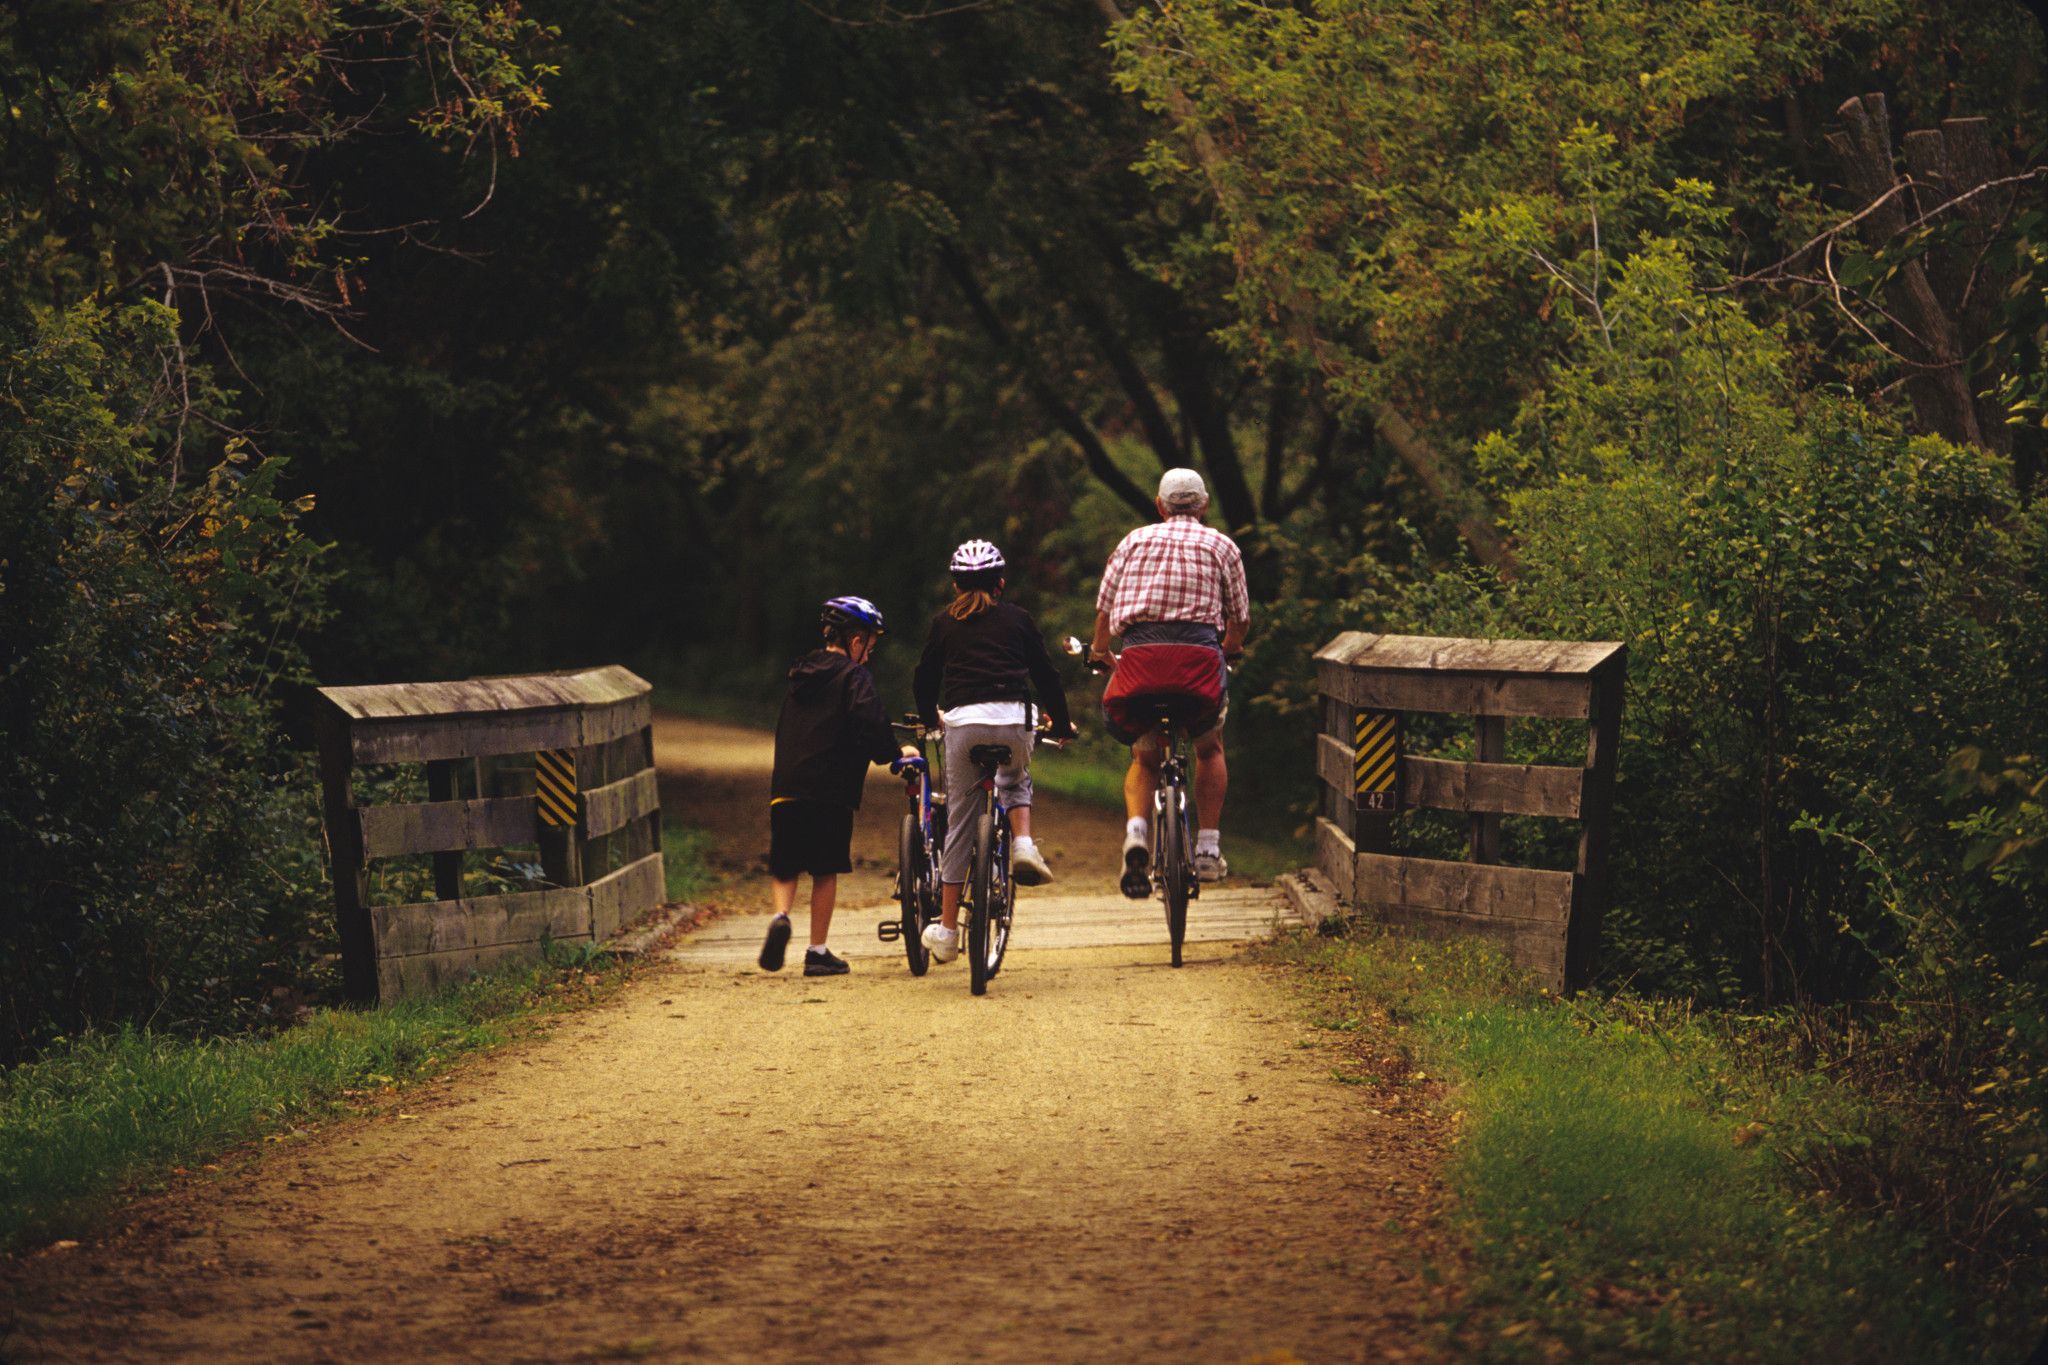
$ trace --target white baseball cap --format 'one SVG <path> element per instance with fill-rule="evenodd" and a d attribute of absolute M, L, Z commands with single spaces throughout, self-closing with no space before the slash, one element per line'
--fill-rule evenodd
<path fill-rule="evenodd" d="M 1171 508 L 1191 510 L 1207 503 L 1209 497 L 1203 479 L 1195 469 L 1183 467 L 1166 470 L 1159 483 L 1157 498 Z"/>

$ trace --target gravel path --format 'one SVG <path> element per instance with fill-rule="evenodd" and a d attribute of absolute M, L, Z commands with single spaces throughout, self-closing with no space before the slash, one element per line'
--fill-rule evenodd
<path fill-rule="evenodd" d="M 1360 1039 L 1309 1029 L 1283 978 L 1225 943 L 1203 943 L 1173 972 L 1160 946 L 1018 947 L 988 998 L 972 999 L 956 966 L 914 981 L 897 961 L 863 960 L 849 978 L 815 981 L 714 958 L 663 963 L 610 1002 L 407 1096 L 403 1114 L 339 1123 L 136 1207 L 130 1227 L 105 1242 L 36 1253 L 6 1270 L 0 1358 L 290 1360 L 657 1358 L 889 1360 L 1396 1360 L 1434 1357 L 1453 1275 L 1435 1233 L 1443 1130 L 1424 1085 L 1335 1083 L 1332 1070 L 1356 1068 Z"/>

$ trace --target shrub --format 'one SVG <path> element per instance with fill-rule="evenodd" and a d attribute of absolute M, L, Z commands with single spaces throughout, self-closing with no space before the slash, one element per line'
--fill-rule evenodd
<path fill-rule="evenodd" d="M 293 526 L 304 506 L 277 497 L 280 461 L 256 459 L 235 439 L 200 453 L 224 400 L 202 372 L 183 370 L 170 309 L 145 305 L 110 311 L 88 306 L 0 323 L 0 391 L 13 411 L 0 429 L 0 865 L 8 869 L 8 911 L 0 917 L 0 1055 L 19 1055 L 54 1034 L 97 1022 L 140 1021 L 197 1029 L 260 1016 L 269 986 L 285 984 L 303 964 L 308 921 L 322 877 L 307 787 L 276 749 L 273 687 L 301 670 L 294 632 L 319 614 L 323 576 L 316 549 Z"/>

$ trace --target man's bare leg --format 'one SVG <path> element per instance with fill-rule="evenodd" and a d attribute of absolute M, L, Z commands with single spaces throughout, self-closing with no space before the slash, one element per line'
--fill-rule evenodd
<path fill-rule="evenodd" d="M 1219 830 L 1228 784 L 1228 771 L 1220 726 L 1195 740 L 1196 767 L 1195 794 L 1199 829 Z"/>
<path fill-rule="evenodd" d="M 1128 819 L 1149 819 L 1158 785 L 1161 754 L 1155 737 L 1149 736 L 1131 747 L 1132 761 L 1124 782 L 1124 792 Z"/>
<path fill-rule="evenodd" d="M 775 910 L 778 915 L 788 915 L 794 904 L 799 880 L 793 878 L 786 881 L 771 877 Z"/>

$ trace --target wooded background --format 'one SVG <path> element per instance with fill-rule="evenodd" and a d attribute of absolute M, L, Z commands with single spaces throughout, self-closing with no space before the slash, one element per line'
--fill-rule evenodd
<path fill-rule="evenodd" d="M 0 13 L 0 868 L 0 1051 L 23 1058 L 62 1033 L 128 1021 L 193 1031 L 259 1026 L 335 988 L 303 689 L 619 661 L 695 698 L 772 697 L 828 594 L 869 595 L 897 626 L 879 671 L 896 697 L 954 543 L 985 535 L 1010 555 L 1014 594 L 1053 631 L 1082 626 L 1102 556 L 1142 516 L 1160 468 L 1197 465 L 1251 567 L 1257 625 L 1232 716 L 1238 809 L 1304 826 L 1314 806 L 1314 649 L 1342 630 L 1621 640 L 1631 649 L 1603 970 L 1608 983 L 1714 1004 L 1882 1014 L 1958 1096 L 1953 1121 L 1996 1146 L 2003 1214 L 2038 1231 L 2048 720 L 2043 29 L 2040 7 L 2005 0 L 1517 3 L 1026 0 L 705 0 L 701 3 L 51 3 Z M 1571 851 L 1509 817 L 1501 834 L 1517 862 L 1569 867 Z M 1568 734 L 1512 729 L 1513 762 L 1570 761 Z M 1463 835 L 1422 821 L 1405 836 L 1423 851 Z"/>

